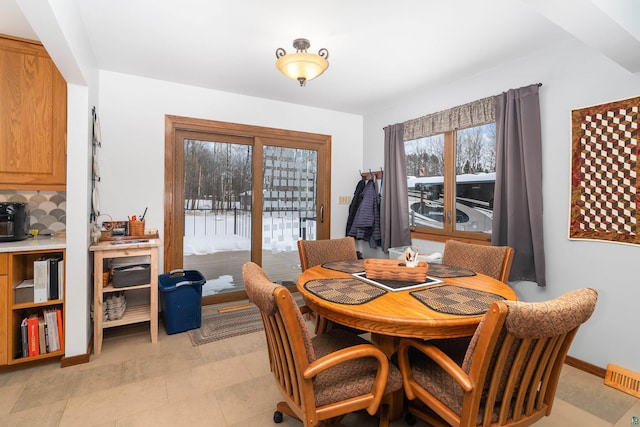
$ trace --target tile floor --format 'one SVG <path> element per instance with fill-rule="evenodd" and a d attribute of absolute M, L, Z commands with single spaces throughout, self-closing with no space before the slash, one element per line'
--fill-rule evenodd
<path fill-rule="evenodd" d="M 61 369 L 58 361 L 8 372 L 0 372 L 0 426 L 161 426 L 274 427 L 272 416 L 279 394 L 268 368 L 268 359 L 263 332 L 231 338 L 193 348 L 187 333 L 167 335 L 161 327 L 158 344 L 150 344 L 148 328 L 137 326 L 108 333 L 104 340 L 102 354 L 92 358 L 90 363 Z M 552 414 L 536 424 L 541 427 L 591 426 L 596 427 L 629 427 L 631 415 L 640 415 L 640 400 L 604 385 L 602 379 L 565 365 Z M 346 416 L 342 422 L 346 427 L 377 427 L 377 420 L 363 412 Z M 285 416 L 283 427 L 300 427 L 301 423 Z M 392 422 L 391 427 L 406 426 L 400 418 Z M 424 427 L 424 423 L 418 422 L 415 426 Z M 212 305 L 203 310 L 213 310 Z"/>

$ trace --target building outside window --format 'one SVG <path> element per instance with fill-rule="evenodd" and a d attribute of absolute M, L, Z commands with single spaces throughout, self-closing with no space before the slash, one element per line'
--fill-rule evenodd
<path fill-rule="evenodd" d="M 414 233 L 483 240 L 490 240 L 492 229 L 493 205 L 496 171 L 496 133 L 495 122 L 478 126 L 446 132 L 427 137 L 405 141 L 405 146 L 410 224 Z"/>

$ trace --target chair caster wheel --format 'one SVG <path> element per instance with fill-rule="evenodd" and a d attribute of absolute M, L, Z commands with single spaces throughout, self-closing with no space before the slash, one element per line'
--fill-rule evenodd
<path fill-rule="evenodd" d="M 279 411 L 275 411 L 273 417 L 274 424 L 275 423 L 282 423 L 283 421 L 283 413 Z"/>
<path fill-rule="evenodd" d="M 417 419 L 414 414 L 408 413 L 405 416 L 405 423 L 411 426 L 415 425 L 417 421 Z"/>

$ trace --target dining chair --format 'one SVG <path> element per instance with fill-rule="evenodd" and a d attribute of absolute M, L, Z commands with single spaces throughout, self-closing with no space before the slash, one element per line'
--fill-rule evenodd
<path fill-rule="evenodd" d="M 410 400 L 409 411 L 405 419 L 411 425 L 417 417 L 434 426 L 529 426 L 551 413 L 555 394 L 565 357 L 580 325 L 589 319 L 595 308 L 598 294 L 594 289 L 585 288 L 570 292 L 550 301 L 538 302 L 500 301 L 492 303 L 465 350 L 457 355 L 427 341 L 404 339 L 400 342 L 398 357 L 406 397 Z M 416 399 L 421 405 L 415 405 Z"/>
<path fill-rule="evenodd" d="M 298 240 L 297 243 L 301 269 L 303 272 L 309 268 L 329 262 L 339 261 L 358 260 L 358 255 L 354 237 L 345 237 L 343 238 L 316 240 Z M 315 333 L 320 334 L 337 325 L 312 311 L 309 316 L 315 320 Z M 350 330 L 354 332 L 362 333 L 363 331 Z"/>
<path fill-rule="evenodd" d="M 359 336 L 340 329 L 332 330 L 312 338 L 308 330 L 300 309 L 287 288 L 271 282 L 257 264 L 250 262 L 243 265 L 242 272 L 246 291 L 251 301 L 259 308 L 264 325 L 271 371 L 285 400 L 277 404 L 273 419 L 277 423 L 282 422 L 283 413 L 301 420 L 304 426 L 316 426 L 322 421 L 339 419 L 346 414 L 364 409 L 372 416 L 380 408 L 380 426 L 388 426 L 388 408 L 380 403 L 383 395 L 400 390 L 402 386 L 401 376 L 397 368 L 390 363 L 383 352 Z"/>
<path fill-rule="evenodd" d="M 492 246 L 469 243 L 458 241 L 452 239 L 446 241 L 441 263 L 444 264 L 463 268 L 492 277 L 501 281 L 507 283 L 514 255 L 514 249 L 508 246 Z"/>
<path fill-rule="evenodd" d="M 302 272 L 309 268 L 329 262 L 349 260 L 357 260 L 358 258 L 354 237 L 346 237 L 342 238 L 317 240 L 298 240 L 297 243 Z"/>

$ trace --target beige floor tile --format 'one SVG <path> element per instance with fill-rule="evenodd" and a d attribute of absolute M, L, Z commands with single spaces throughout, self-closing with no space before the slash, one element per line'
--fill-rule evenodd
<path fill-rule="evenodd" d="M 78 370 L 67 370 L 59 368 L 54 371 L 40 371 L 40 374 L 33 375 L 27 383 L 23 391 L 13 407 L 12 412 L 18 412 L 44 405 L 60 401 L 65 401 L 72 396 L 74 392 L 79 386 L 81 382 L 82 373 Z"/>
<path fill-rule="evenodd" d="M 88 393 L 92 393 L 101 390 L 105 390 L 122 385 L 122 377 L 123 363 L 112 363 L 114 364 L 102 365 L 98 365 L 91 368 L 86 368 L 80 371 L 81 375 L 80 383 L 72 394 L 72 396 L 79 396 Z"/>
<path fill-rule="evenodd" d="M 165 380 L 162 376 L 105 390 L 100 390 L 80 396 L 76 396 L 69 399 L 61 421 L 67 425 L 82 425 L 77 423 L 85 422 L 85 425 L 95 425 L 145 411 L 151 412 L 168 404 Z"/>
<path fill-rule="evenodd" d="M 122 373 L 121 382 L 125 384 L 182 371 L 191 369 L 204 363 L 201 358 L 200 353 L 192 349 L 188 349 L 177 352 L 162 353 L 128 360 L 122 363 Z"/>
<path fill-rule="evenodd" d="M 226 360 L 212 362 L 195 367 L 184 371 L 166 375 L 167 390 L 169 401 L 174 402 L 179 400 L 192 399 L 196 398 L 202 395 L 207 395 L 216 390 L 253 379 L 251 373 L 238 359 L 224 359 Z"/>
<path fill-rule="evenodd" d="M 213 394 L 206 394 L 193 398 L 189 398 L 176 402 L 169 400 L 169 404 L 163 407 L 154 409 L 153 411 L 145 411 L 120 418 L 116 422 L 116 427 L 144 427 L 148 426 L 161 427 L 165 426 L 169 427 L 180 426 L 198 427 L 225 426 L 226 424 L 220 407 Z"/>
<path fill-rule="evenodd" d="M 24 390 L 26 383 L 16 383 L 11 385 L 0 387 L 0 396 L 3 396 L 0 399 L 0 416 L 4 415 L 9 414 L 17 401 Z"/>
<path fill-rule="evenodd" d="M 254 352 L 239 356 L 239 359 L 244 366 L 250 371 L 253 377 L 259 377 L 270 374 L 269 355 L 267 349 L 266 349 Z"/>
<path fill-rule="evenodd" d="M 559 399 L 556 399 L 551 413 L 548 417 L 544 417 L 536 423 L 536 427 L 567 427 L 571 426 L 598 427 L 611 427 L 612 424 L 584 410 Z"/>
<path fill-rule="evenodd" d="M 236 354 L 241 355 L 261 350 L 266 348 L 266 339 L 263 331 L 260 331 L 252 333 L 221 340 L 229 347 L 235 350 Z"/>
<path fill-rule="evenodd" d="M 238 350 L 232 346 L 231 346 L 224 340 L 218 341 L 202 345 L 196 347 L 200 353 L 203 361 L 207 362 L 211 362 L 223 360 L 233 358 L 239 355 Z"/>
<path fill-rule="evenodd" d="M 90 363 L 97 365 L 105 365 L 122 362 L 138 358 L 147 357 L 153 354 L 162 354 L 162 349 L 159 343 L 153 343 L 142 338 L 128 340 L 121 340 L 103 343 L 103 347 L 99 356 L 91 355 Z"/>
<path fill-rule="evenodd" d="M 576 407 L 581 408 L 601 419 L 605 420 L 611 425 L 616 423 L 622 414 L 629 410 L 637 401 L 637 399 L 627 394 L 613 388 L 604 385 L 603 379 L 588 373 L 569 366 L 565 366 L 562 371 L 566 371 L 564 376 L 558 387 L 556 397 L 565 401 Z M 594 402 L 598 402 L 597 406 Z"/>
<path fill-rule="evenodd" d="M 231 425 L 235 424 L 253 417 L 253 414 L 273 411 L 280 396 L 280 393 L 271 375 L 268 375 L 222 389 L 216 391 L 215 394 L 221 406 L 226 422 Z"/>
<path fill-rule="evenodd" d="M 13 412 L 8 414 L 0 414 L 0 425 L 4 427 L 22 427 L 27 426 L 50 427 L 59 426 L 62 415 L 66 404 L 66 400 L 61 400 L 56 402 L 35 407 L 25 410 L 17 412 Z"/>
<path fill-rule="evenodd" d="M 636 416 L 636 417 L 640 418 L 640 399 L 637 399 L 637 401 L 619 420 L 613 427 L 629 427 L 631 424 L 631 420 L 632 416 Z"/>
<path fill-rule="evenodd" d="M 0 391 L 2 387 L 9 386 L 17 384 L 24 384 L 35 374 L 36 370 L 35 368 L 27 367 L 14 367 L 0 371 Z"/>
<path fill-rule="evenodd" d="M 260 413 L 252 413 L 250 417 L 243 419 L 231 424 L 227 424 L 228 427 L 245 427 L 249 426 L 254 427 L 300 427 L 303 425 L 300 421 L 287 416 L 283 417 L 283 422 L 279 424 L 275 424 L 273 420 L 273 414 L 275 410 L 275 401 L 273 408 Z"/>
<path fill-rule="evenodd" d="M 177 352 L 188 349 L 192 349 L 193 345 L 191 341 L 187 332 L 178 333 L 170 335 L 168 335 L 163 331 L 161 330 L 158 335 L 158 340 L 161 347 L 163 353 L 173 352 Z"/>

